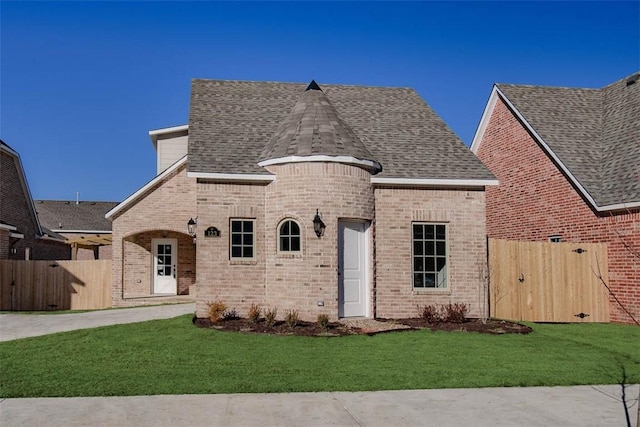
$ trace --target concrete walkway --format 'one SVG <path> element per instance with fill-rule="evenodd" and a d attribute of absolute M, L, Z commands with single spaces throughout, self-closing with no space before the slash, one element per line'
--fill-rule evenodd
<path fill-rule="evenodd" d="M 619 385 L 599 386 L 420 390 L 363 392 L 203 395 L 65 398 L 0 399 L 0 425 L 4 427 L 41 425 L 46 426 L 325 426 L 607 426 L 626 426 L 626 419 Z M 0 314 L 0 341 L 4 341 L 78 329 L 175 317 L 196 311 L 193 303 L 55 315 Z M 639 385 L 627 387 L 626 399 L 632 426 L 637 424 Z"/>
<path fill-rule="evenodd" d="M 534 426 L 626 426 L 625 413 L 620 397 L 621 386 L 601 386 L 464 389 L 362 392 L 266 394 L 198 395 L 76 398 L 7 399 L 0 402 L 0 425 L 5 427 L 42 425 L 51 426 L 249 426 L 490 426 L 495 427 Z M 639 386 L 628 387 L 627 394 L 630 407 L 631 425 L 635 427 L 637 416 L 637 401 Z"/>
<path fill-rule="evenodd" d="M 0 314 L 0 341 L 7 341 L 22 338 L 37 336 L 80 329 L 92 328 L 109 325 L 141 322 L 150 320 L 171 318 L 190 313 L 195 313 L 195 303 L 186 303 L 184 304 L 174 304 L 158 306 L 114 309 L 93 311 L 84 313 L 56 314 Z"/>

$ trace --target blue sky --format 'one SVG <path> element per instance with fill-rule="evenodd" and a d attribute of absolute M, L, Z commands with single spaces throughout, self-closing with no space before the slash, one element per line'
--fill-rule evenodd
<path fill-rule="evenodd" d="M 188 123 L 191 78 L 302 82 L 413 87 L 466 144 L 470 144 L 494 82 L 579 87 L 602 87 L 640 69 L 640 2 L 313 2 L 0 2 L 0 7 L 0 137 L 20 153 L 34 199 L 74 199 L 78 191 L 82 200 L 122 200 L 155 176 L 155 153 L 147 131 Z"/>

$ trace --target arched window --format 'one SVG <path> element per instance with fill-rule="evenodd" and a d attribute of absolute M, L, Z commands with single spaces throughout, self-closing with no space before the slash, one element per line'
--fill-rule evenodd
<path fill-rule="evenodd" d="M 296 221 L 292 220 L 284 220 L 281 224 L 279 228 L 279 252 L 298 252 L 301 250 L 300 227 Z"/>

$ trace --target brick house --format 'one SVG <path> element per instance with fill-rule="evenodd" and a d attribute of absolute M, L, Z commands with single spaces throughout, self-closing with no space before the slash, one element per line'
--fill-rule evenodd
<path fill-rule="evenodd" d="M 62 236 L 71 247 L 71 259 L 78 260 L 111 259 L 111 222 L 105 218 L 105 214 L 116 206 L 119 202 L 97 201 L 86 201 L 78 200 L 74 201 L 62 200 L 35 200 L 34 202 L 40 224 L 50 230 L 55 230 L 56 234 Z"/>
<path fill-rule="evenodd" d="M 70 255 L 70 247 L 64 241 L 63 237 L 41 225 L 38 219 L 22 164 L 19 154 L 0 139 L 0 259 L 31 260 L 46 260 L 69 259 Z"/>
<path fill-rule="evenodd" d="M 640 72 L 598 89 L 549 87 L 497 84 L 493 88 L 471 148 L 499 180 L 500 185 L 487 189 L 487 232 L 489 237 L 515 240 L 585 242 L 606 242 L 608 246 L 609 282 L 611 290 L 634 317 L 640 319 Z M 611 296 L 611 321 L 626 322 L 633 321 Z"/>
<path fill-rule="evenodd" d="M 460 302 L 470 304 L 470 316 L 481 316 L 487 311 L 482 275 L 486 263 L 485 186 L 498 184 L 494 177 L 420 97 L 413 89 L 401 88 L 328 85 L 262 82 L 194 80 L 192 84 L 189 124 L 149 132 L 157 154 L 157 176 L 107 214 L 113 222 L 113 304 L 117 306 L 154 302 L 159 298 L 188 294 L 196 299 L 197 316 L 206 317 L 208 301 L 221 300 L 244 316 L 251 304 L 298 310 L 301 318 L 315 321 L 319 313 L 331 317 L 415 317 L 421 305 Z"/>

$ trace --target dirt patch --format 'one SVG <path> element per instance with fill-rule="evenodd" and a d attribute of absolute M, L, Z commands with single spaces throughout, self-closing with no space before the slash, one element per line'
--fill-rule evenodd
<path fill-rule="evenodd" d="M 343 321 L 330 323 L 326 329 L 321 328 L 318 323 L 300 321 L 292 329 L 282 321 L 278 321 L 274 326 L 267 326 L 264 320 L 254 323 L 244 318 L 231 319 L 223 320 L 217 323 L 212 323 L 208 318 L 194 318 L 193 323 L 198 327 L 237 332 L 270 334 L 278 335 L 317 336 L 342 336 L 362 334 L 372 335 L 383 332 L 403 330 L 429 329 L 435 331 L 460 331 L 493 334 L 527 334 L 532 331 L 530 327 L 517 323 L 491 319 L 484 321 L 477 319 L 468 319 L 463 323 L 452 323 L 442 322 L 427 325 L 421 318 L 393 319 L 350 319 Z"/>

